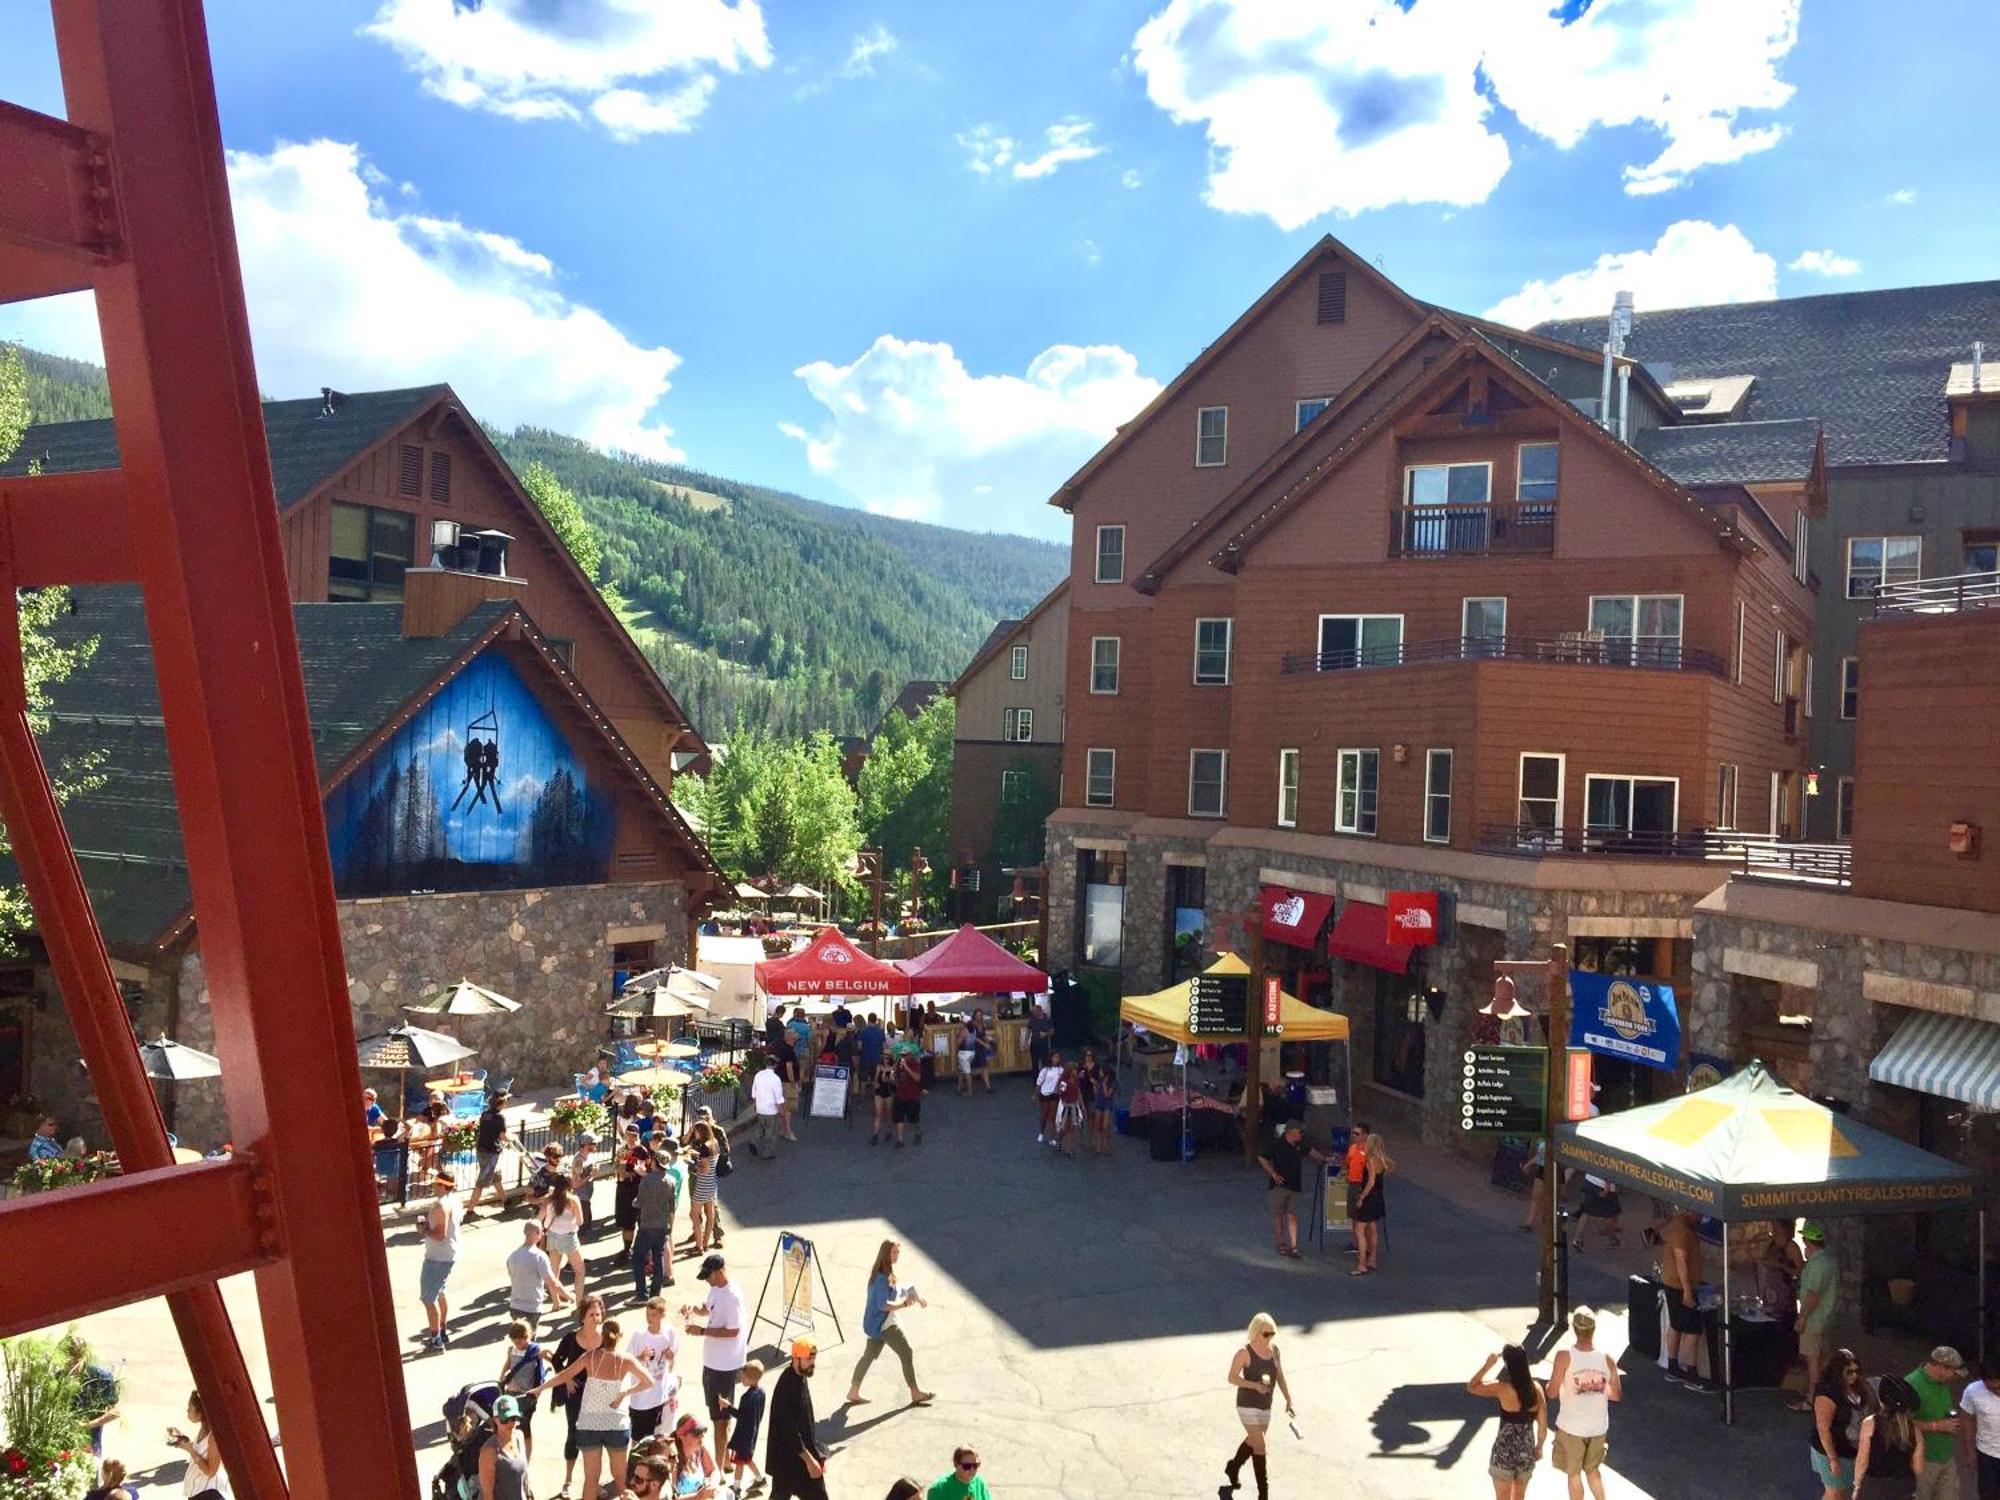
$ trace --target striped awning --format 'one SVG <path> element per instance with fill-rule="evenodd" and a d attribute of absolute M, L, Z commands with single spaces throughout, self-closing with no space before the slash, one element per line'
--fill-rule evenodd
<path fill-rule="evenodd" d="M 2000 1025 L 1966 1017 L 1921 1012 L 1904 1021 L 1869 1066 L 1871 1081 L 1890 1084 L 1992 1110 L 2000 1110 Z"/>

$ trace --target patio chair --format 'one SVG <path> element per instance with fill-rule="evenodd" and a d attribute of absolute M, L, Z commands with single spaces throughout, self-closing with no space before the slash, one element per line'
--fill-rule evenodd
<path fill-rule="evenodd" d="M 453 1094 L 451 1098 L 451 1115 L 456 1119 L 477 1119 L 484 1111 L 484 1096 L 480 1093 L 467 1090 Z"/>
<path fill-rule="evenodd" d="M 486 1078 L 487 1085 L 486 1094 L 489 1099 L 498 1094 L 511 1094 L 515 1078 L 511 1074 L 501 1078 Z"/>
<path fill-rule="evenodd" d="M 648 1062 L 638 1053 L 636 1039 L 621 1039 L 616 1044 L 612 1061 L 612 1071 L 619 1074 L 636 1071 L 648 1066 Z"/>

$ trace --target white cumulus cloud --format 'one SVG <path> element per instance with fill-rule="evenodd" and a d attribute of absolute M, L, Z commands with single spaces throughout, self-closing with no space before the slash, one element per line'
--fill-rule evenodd
<path fill-rule="evenodd" d="M 638 345 L 596 311 L 563 295 L 553 263 L 512 238 L 449 219 L 396 211 L 372 190 L 358 147 L 321 139 L 305 144 L 279 143 L 270 153 L 230 152 L 227 165 L 260 387 L 280 397 L 308 394 L 323 386 L 352 390 L 449 382 L 479 419 L 505 427 L 530 421 L 608 446 L 671 460 L 684 456 L 652 413 L 680 359 L 670 348 Z M 0 308 L 0 335 L 77 358 L 102 358 L 91 302 L 85 295 Z"/>
<path fill-rule="evenodd" d="M 1031 180 L 1051 176 L 1066 164 L 1089 160 L 1102 154 L 1105 148 L 1089 139 L 1094 128 L 1090 120 L 1072 116 L 1047 127 L 1044 132 L 1044 149 L 1033 155 L 1025 154 L 1018 140 L 989 123 L 979 124 L 955 136 L 956 143 L 968 153 L 967 167 L 983 177 L 1006 173 L 1019 180 Z"/>
<path fill-rule="evenodd" d="M 1592 266 L 1547 280 L 1533 280 L 1486 311 L 1486 317 L 1523 329 L 1547 319 L 1609 314 L 1616 291 L 1632 291 L 1638 311 L 1765 300 L 1776 297 L 1776 259 L 1758 250 L 1735 225 L 1718 226 L 1702 220 L 1682 220 L 1668 227 L 1651 249 L 1601 254 Z"/>
<path fill-rule="evenodd" d="M 1908 206 L 1914 204 L 1918 196 L 1916 190 L 1908 188 L 1904 188 L 1893 191 L 1886 196 L 1886 201 L 1897 206 Z"/>
<path fill-rule="evenodd" d="M 871 30 L 854 37 L 848 57 L 838 71 L 841 77 L 852 79 L 874 76 L 876 59 L 896 50 L 900 44 L 898 39 L 885 25 L 877 23 Z"/>
<path fill-rule="evenodd" d="M 1034 357 L 1023 374 L 974 375 L 949 344 L 905 340 L 884 334 L 849 365 L 818 361 L 794 372 L 825 411 L 810 434 L 788 423 L 779 430 L 804 442 L 809 465 L 873 511 L 981 529 L 1066 536 L 1066 519 L 1045 504 L 1057 485 L 1160 391 L 1159 383 L 1140 372 L 1135 356 L 1116 346 L 1054 345 Z"/>
<path fill-rule="evenodd" d="M 1853 258 L 1841 255 L 1829 249 L 1807 249 L 1787 265 L 1788 270 L 1811 273 L 1829 277 L 1843 277 L 1855 274 L 1860 270 L 1860 263 Z"/>
<path fill-rule="evenodd" d="M 1050 175 L 1066 164 L 1092 159 L 1102 153 L 1104 148 L 1089 139 L 1093 126 L 1089 120 L 1072 117 L 1047 127 L 1045 133 L 1046 149 L 1037 156 L 1015 162 L 1011 171 L 1017 179 L 1034 179 Z"/>
<path fill-rule="evenodd" d="M 1665 141 L 1652 160 L 1624 168 L 1626 192 L 1643 195 L 1681 185 L 1693 171 L 1775 146 L 1783 127 L 1739 124 L 1743 110 L 1777 110 L 1794 92 L 1777 71 L 1797 39 L 1798 0 L 1600 0 L 1566 23 L 1546 0 L 1361 0 L 1337 6 L 1287 0 L 1171 0 L 1136 33 L 1131 56 L 1153 102 L 1178 122 L 1203 124 L 1211 147 L 1207 200 L 1221 211 L 1264 215 L 1288 230 L 1326 213 L 1354 214 L 1407 201 L 1464 205 L 1483 202 L 1507 173 L 1512 156 L 1491 115 L 1496 100 L 1535 135 L 1569 148 L 1596 127 L 1644 125 Z"/>
<path fill-rule="evenodd" d="M 709 102 L 718 73 L 770 66 L 772 55 L 757 0 L 384 0 L 362 32 L 392 46 L 431 93 L 451 103 L 520 119 L 596 120 L 618 139 L 687 131 Z"/>
<path fill-rule="evenodd" d="M 968 168 L 979 175 L 988 176 L 1004 169 L 1015 160 L 1015 139 L 1000 133 L 992 124 L 980 124 L 956 135 L 956 143 L 968 153 Z"/>

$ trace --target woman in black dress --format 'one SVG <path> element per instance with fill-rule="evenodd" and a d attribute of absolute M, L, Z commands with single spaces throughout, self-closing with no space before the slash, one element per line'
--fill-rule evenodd
<path fill-rule="evenodd" d="M 1357 1247 L 1357 1264 L 1349 1274 L 1355 1276 L 1370 1274 L 1378 1268 L 1380 1247 L 1380 1225 L 1386 1214 L 1385 1192 L 1387 1176 L 1393 1171 L 1393 1165 L 1380 1134 L 1372 1134 L 1367 1138 L 1365 1174 L 1355 1198 L 1352 1215 Z"/>
<path fill-rule="evenodd" d="M 869 1144 L 873 1145 L 892 1131 L 892 1113 L 896 1090 L 896 1064 L 892 1055 L 886 1049 L 872 1074 L 873 1102 L 873 1119 Z"/>

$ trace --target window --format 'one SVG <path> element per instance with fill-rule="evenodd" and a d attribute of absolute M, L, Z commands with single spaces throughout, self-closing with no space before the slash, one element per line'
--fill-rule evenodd
<path fill-rule="evenodd" d="M 1774 838 L 1779 837 L 1785 826 L 1785 782 L 1781 772 L 1772 771 L 1769 775 L 1768 824 L 1767 833 Z"/>
<path fill-rule="evenodd" d="M 1117 694 L 1119 685 L 1121 640 L 1117 637 L 1093 637 L 1090 691 L 1094 694 Z"/>
<path fill-rule="evenodd" d="M 1093 748 L 1086 751 L 1086 782 L 1085 803 L 1089 806 L 1113 806 L 1115 790 L 1115 750 L 1106 748 Z"/>
<path fill-rule="evenodd" d="M 1965 544 L 1963 555 L 1963 572 L 1976 573 L 2000 571 L 2000 542 L 1986 541 Z"/>
<path fill-rule="evenodd" d="M 1682 597 L 1678 595 L 1622 595 L 1591 597 L 1589 615 L 1589 630 L 1604 635 L 1606 661 L 1621 665 L 1677 667 L 1681 659 Z"/>
<path fill-rule="evenodd" d="M 1344 322 L 1345 317 L 1346 273 L 1342 271 L 1322 272 L 1318 280 L 1316 321 L 1321 324 Z"/>
<path fill-rule="evenodd" d="M 1485 463 L 1415 465 L 1405 468 L 1405 508 L 1400 520 L 1399 548 L 1405 554 L 1483 552 L 1489 544 L 1489 511 L 1492 465 Z"/>
<path fill-rule="evenodd" d="M 1519 764 L 1518 822 L 1522 829 L 1558 835 L 1561 829 L 1561 809 L 1566 758 L 1559 754 L 1522 753 Z"/>
<path fill-rule="evenodd" d="M 1586 776 L 1585 828 L 1588 833 L 1622 835 L 1670 835 L 1677 830 L 1678 779 L 1594 774 Z"/>
<path fill-rule="evenodd" d="M 1122 962 L 1122 922 L 1126 880 L 1126 857 L 1123 851 L 1086 848 L 1079 851 L 1078 885 L 1083 894 L 1082 916 L 1084 963 L 1094 966 L 1117 967 Z"/>
<path fill-rule="evenodd" d="M 1209 467 L 1222 466 L 1226 460 L 1227 436 L 1227 407 L 1203 407 L 1197 411 L 1197 442 L 1195 462 L 1197 467 Z"/>
<path fill-rule="evenodd" d="M 1233 624 L 1230 618 L 1209 618 L 1196 620 L 1194 683 L 1201 685 L 1226 685 L 1230 682 Z"/>
<path fill-rule="evenodd" d="M 1836 837 L 1841 840 L 1851 840 L 1853 829 L 1854 778 L 1843 776 L 1838 779 L 1836 789 Z"/>
<path fill-rule="evenodd" d="M 429 498 L 438 505 L 448 505 L 450 500 L 451 474 L 451 454 L 440 451 L 431 455 Z"/>
<path fill-rule="evenodd" d="M 1343 749 L 1338 752 L 1337 794 L 1335 827 L 1337 832 L 1372 836 L 1376 833 L 1379 783 L 1379 751 L 1375 749 Z"/>
<path fill-rule="evenodd" d="M 1747 627 L 1747 602 L 1739 599 L 1737 605 L 1733 677 L 1735 685 L 1742 685 L 1745 680 L 1746 637 Z"/>
<path fill-rule="evenodd" d="M 1000 800 L 1003 805 L 1020 805 L 1026 801 L 1028 786 L 1028 772 L 1023 769 L 1006 769 L 1001 772 L 1000 787 Z"/>
<path fill-rule="evenodd" d="M 1295 827 L 1297 823 L 1299 784 L 1300 751 L 1296 749 L 1281 749 L 1280 754 L 1277 822 L 1280 827 Z"/>
<path fill-rule="evenodd" d="M 1226 814 L 1226 778 L 1228 751 L 1220 749 L 1195 749 L 1190 751 L 1188 795 L 1188 811 L 1190 816 L 1220 818 Z"/>
<path fill-rule="evenodd" d="M 1453 764 L 1453 750 L 1432 748 L 1426 752 L 1426 775 L 1423 837 L 1426 842 L 1449 843 Z"/>
<path fill-rule="evenodd" d="M 1373 1075 L 1375 1084 L 1421 1100 L 1425 1095 L 1426 1009 L 1423 983 L 1375 969 Z"/>
<path fill-rule="evenodd" d="M 1413 506 L 1430 505 L 1486 505 L 1490 499 L 1492 466 L 1489 462 L 1419 465 L 1406 468 L 1406 503 Z"/>
<path fill-rule="evenodd" d="M 1468 597 L 1462 603 L 1461 652 L 1465 657 L 1488 657 L 1505 655 L 1507 600 L 1503 597 Z"/>
<path fill-rule="evenodd" d="M 1793 572 L 1796 580 L 1802 584 L 1807 583 L 1808 575 L 1809 518 L 1802 508 L 1795 513 L 1793 547 L 1794 545 Z"/>
<path fill-rule="evenodd" d="M 1810 719 L 1813 715 L 1813 690 L 1814 658 L 1813 653 L 1807 652 L 1804 656 L 1801 692 L 1801 715 Z"/>
<path fill-rule="evenodd" d="M 1125 527 L 1121 525 L 1098 526 L 1096 533 L 1096 556 L 1095 581 L 1099 583 L 1119 583 L 1123 581 L 1125 568 Z"/>
<path fill-rule="evenodd" d="M 1398 615 L 1321 615 L 1319 619 L 1319 645 L 1317 665 L 1321 671 L 1401 664 L 1404 616 Z"/>
<path fill-rule="evenodd" d="M 1921 538 L 1914 536 L 1855 536 L 1848 540 L 1846 596 L 1850 599 L 1871 597 L 1885 584 L 1914 580 L 1921 575 Z"/>
<path fill-rule="evenodd" d="M 1559 464 L 1559 445 L 1555 443 L 1522 444 L 1517 451 L 1517 502 L 1523 507 L 1547 508 L 1553 506 L 1557 495 Z"/>
<path fill-rule="evenodd" d="M 1024 644 L 1013 646 L 1011 651 L 1010 668 L 1010 678 L 1017 681 L 1026 680 L 1028 675 L 1029 647 Z"/>
<path fill-rule="evenodd" d="M 331 530 L 327 597 L 337 602 L 395 601 L 403 596 L 403 576 L 412 561 L 416 519 L 409 513 L 334 502 L 331 508 Z"/>
<path fill-rule="evenodd" d="M 1845 720 L 1855 719 L 1857 715 L 1859 683 L 1859 661 L 1857 656 L 1845 656 L 1840 661 L 1840 684 L 1838 717 Z"/>
<path fill-rule="evenodd" d="M 1737 817 L 1739 770 L 1737 765 L 1730 763 L 1722 763 L 1718 767 L 1716 826 L 1721 829 L 1735 830 Z"/>
<path fill-rule="evenodd" d="M 1781 629 L 1776 632 L 1774 658 L 1773 703 L 1782 703 L 1787 695 L 1787 672 L 1789 656 L 1789 642 L 1785 632 Z"/>
<path fill-rule="evenodd" d="M 413 444 L 402 444 L 399 450 L 398 491 L 401 495 L 414 498 L 422 494 L 423 452 L 421 446 Z"/>
<path fill-rule="evenodd" d="M 1169 958 L 1168 983 L 1177 984 L 1189 978 L 1207 963 L 1207 934 L 1209 923 L 1206 908 L 1206 870 L 1204 866 L 1174 864 L 1166 868 L 1166 914 L 1165 947 Z"/>
<path fill-rule="evenodd" d="M 1322 413 L 1331 403 L 1331 397 L 1299 398 L 1295 403 L 1295 432 L 1302 430 Z"/>
<path fill-rule="evenodd" d="M 1033 709 L 1010 707 L 1003 710 L 1003 740 L 1014 742 L 1028 742 L 1033 740 Z"/>

